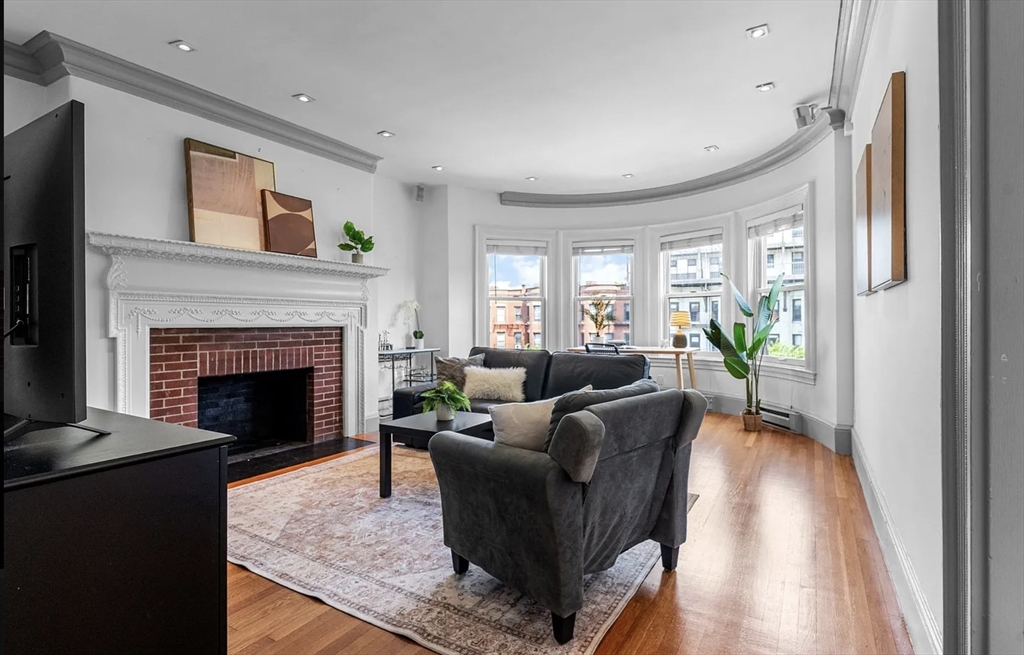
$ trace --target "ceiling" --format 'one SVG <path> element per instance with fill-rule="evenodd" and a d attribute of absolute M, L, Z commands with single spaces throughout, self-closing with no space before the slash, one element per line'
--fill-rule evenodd
<path fill-rule="evenodd" d="M 840 0 L 691 0 L 684 2 L 609 1 L 605 2 L 438 2 L 310 2 L 74 1 L 4 1 L 4 39 L 20 45 L 43 29 L 128 60 L 380 155 L 379 173 L 408 183 L 447 184 L 499 191 L 582 193 L 623 191 L 677 183 L 711 174 L 750 160 L 784 141 L 794 133 L 793 106 L 810 102 L 827 105 Z M 771 25 L 769 37 L 751 40 L 744 30 L 763 23 Z M 184 54 L 166 43 L 181 38 L 199 50 Z M 761 94 L 754 86 L 773 80 L 776 90 Z M 307 93 L 317 102 L 302 105 L 290 96 Z M 387 129 L 398 135 L 386 140 L 375 133 Z M 713 143 L 721 149 L 711 154 L 703 148 Z"/>

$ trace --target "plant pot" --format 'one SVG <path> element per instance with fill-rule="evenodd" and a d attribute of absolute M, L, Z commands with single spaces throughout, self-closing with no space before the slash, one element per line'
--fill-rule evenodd
<path fill-rule="evenodd" d="M 360 252 L 352 252 L 352 263 L 362 264 L 364 261 L 364 254 Z"/>
<path fill-rule="evenodd" d="M 742 416 L 744 428 L 745 431 L 762 431 L 762 415 L 744 412 Z"/>
<path fill-rule="evenodd" d="M 455 416 L 455 412 L 450 406 L 446 405 L 439 405 L 436 409 L 437 419 L 440 421 L 449 421 L 454 420 Z"/>
<path fill-rule="evenodd" d="M 416 349 L 421 349 L 425 348 L 425 339 L 423 338 L 413 339 L 413 347 Z"/>

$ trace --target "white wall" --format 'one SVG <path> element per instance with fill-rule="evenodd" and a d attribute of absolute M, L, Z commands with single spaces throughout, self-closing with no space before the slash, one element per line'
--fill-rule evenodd
<path fill-rule="evenodd" d="M 917 654 L 937 651 L 936 637 L 942 626 L 942 555 L 940 413 L 940 283 L 939 241 L 940 179 L 937 2 L 900 0 L 880 3 L 853 109 L 852 162 L 859 163 L 892 72 L 906 71 L 906 217 L 908 281 L 896 287 L 854 301 L 855 331 L 855 435 L 862 460 L 856 463 L 874 479 L 874 491 L 890 519 L 890 525 L 875 523 L 882 544 L 891 539 L 894 547 L 886 554 Z"/>
<path fill-rule="evenodd" d="M 344 221 L 351 220 L 374 236 L 378 248 L 367 256 L 366 262 L 395 268 L 385 280 L 377 282 L 368 317 L 366 371 L 377 371 L 375 347 L 379 324 L 387 324 L 393 307 L 413 294 L 416 260 L 416 210 L 407 203 L 407 189 L 401 185 L 280 144 L 81 79 L 65 78 L 45 89 L 5 76 L 5 134 L 50 108 L 75 98 L 86 105 L 86 229 L 153 238 L 189 240 L 183 148 L 183 138 L 190 137 L 274 161 L 277 190 L 312 200 L 319 258 L 340 260 L 347 256 L 336 248 Z M 105 279 L 107 259 L 90 249 L 87 253 L 87 309 L 88 403 L 105 409 L 115 407 L 113 341 L 107 338 Z M 375 418 L 377 403 L 376 374 L 366 381 L 368 418 Z"/>
<path fill-rule="evenodd" d="M 452 353 L 466 353 L 474 343 L 474 225 L 511 228 L 548 230 L 644 226 L 710 217 L 768 201 L 810 182 L 815 224 L 815 255 L 814 272 L 818 286 L 815 313 L 817 324 L 817 383 L 813 385 L 768 378 L 762 381 L 763 400 L 787 407 L 794 407 L 832 426 L 851 419 L 852 400 L 839 398 L 839 358 L 845 344 L 838 342 L 839 328 L 836 323 L 838 298 L 851 295 L 852 273 L 849 267 L 837 268 L 837 261 L 852 261 L 846 236 L 851 214 L 846 203 L 837 212 L 835 182 L 836 160 L 844 167 L 848 149 L 845 138 L 839 133 L 830 134 L 806 156 L 759 178 L 724 189 L 674 200 L 640 205 L 590 209 L 545 209 L 502 206 L 496 193 L 447 186 L 449 224 L 447 269 L 431 267 L 423 272 L 433 278 L 428 284 L 441 287 L 444 275 L 451 296 L 449 343 Z M 698 388 L 714 393 L 742 397 L 743 385 L 717 368 L 698 371 Z M 667 384 L 676 381 L 671 371 L 664 377 Z M 837 234 L 837 219 L 842 225 Z M 722 302 L 732 302 L 727 295 Z"/>

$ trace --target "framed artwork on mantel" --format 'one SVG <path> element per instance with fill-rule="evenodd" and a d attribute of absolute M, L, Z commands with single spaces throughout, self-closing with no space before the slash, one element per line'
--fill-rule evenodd
<path fill-rule="evenodd" d="M 856 173 L 855 238 L 856 255 L 855 276 L 855 288 L 857 295 L 867 295 L 874 293 L 871 288 L 871 240 L 872 236 L 871 213 L 871 144 L 867 144 Z"/>
<path fill-rule="evenodd" d="M 276 189 L 274 163 L 191 139 L 187 137 L 184 141 L 190 235 L 193 242 L 259 251 L 268 249 L 265 231 L 262 189 Z"/>
<path fill-rule="evenodd" d="M 265 230 L 267 238 L 267 250 L 273 252 L 300 255 L 317 258 L 312 207 L 311 201 L 270 190 L 263 189 L 263 207 L 265 218 Z"/>
<path fill-rule="evenodd" d="M 870 170 L 870 244 L 870 289 L 876 291 L 892 287 L 905 281 L 907 275 L 905 209 L 905 145 L 906 135 L 905 112 L 905 72 L 897 72 L 892 75 L 871 133 Z"/>

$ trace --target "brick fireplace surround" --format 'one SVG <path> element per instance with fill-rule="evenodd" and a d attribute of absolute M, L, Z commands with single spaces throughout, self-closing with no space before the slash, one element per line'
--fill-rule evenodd
<path fill-rule="evenodd" d="M 204 377 L 299 369 L 311 369 L 307 389 L 307 441 L 319 441 L 342 435 L 342 327 L 284 327 L 276 328 L 153 328 L 150 334 L 150 418 L 198 428 L 198 379 Z"/>

